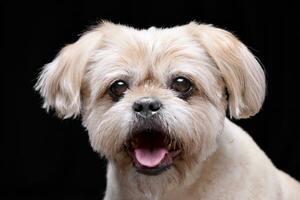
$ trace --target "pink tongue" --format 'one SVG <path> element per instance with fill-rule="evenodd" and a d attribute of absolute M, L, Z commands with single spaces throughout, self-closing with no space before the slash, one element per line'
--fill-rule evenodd
<path fill-rule="evenodd" d="M 154 167 L 158 165 L 164 158 L 165 156 L 168 152 L 168 150 L 164 148 L 157 148 L 150 150 L 151 149 L 138 148 L 134 150 L 134 153 L 137 160 L 141 165 L 148 167 Z"/>

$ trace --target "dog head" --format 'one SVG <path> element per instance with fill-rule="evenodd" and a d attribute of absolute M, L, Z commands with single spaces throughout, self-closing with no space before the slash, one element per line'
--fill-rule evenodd
<path fill-rule="evenodd" d="M 86 33 L 76 42 L 63 48 L 54 61 L 44 67 L 36 86 L 44 98 L 44 109 L 54 108 L 60 117 L 65 118 L 81 115 L 83 124 L 87 128 L 92 148 L 119 167 L 121 172 L 135 174 L 131 176 L 148 178 L 169 176 L 177 179 L 198 163 L 204 160 L 216 150 L 217 146 L 216 139 L 222 130 L 227 109 L 230 116 L 236 118 L 246 118 L 258 112 L 264 99 L 265 87 L 265 79 L 263 70 L 255 58 L 250 52 L 237 38 L 227 31 L 208 25 L 193 22 L 187 25 L 164 29 L 152 28 L 145 30 L 138 30 L 130 27 L 104 22 Z"/>

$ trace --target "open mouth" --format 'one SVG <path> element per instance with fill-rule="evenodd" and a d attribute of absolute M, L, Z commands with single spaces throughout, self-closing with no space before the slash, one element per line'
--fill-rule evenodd
<path fill-rule="evenodd" d="M 147 175 L 157 175 L 165 171 L 171 167 L 175 158 L 180 154 L 180 150 L 178 146 L 174 141 L 172 141 L 170 137 L 166 134 L 159 131 L 148 130 L 144 131 L 135 132 L 132 137 L 128 140 L 127 145 L 128 153 L 132 158 L 134 167 L 136 168 L 137 172 Z"/>

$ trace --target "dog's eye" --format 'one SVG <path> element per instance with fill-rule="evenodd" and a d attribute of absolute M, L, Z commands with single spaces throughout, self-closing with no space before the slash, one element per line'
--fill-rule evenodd
<path fill-rule="evenodd" d="M 171 84 L 171 89 L 179 93 L 179 95 L 181 98 L 185 98 L 190 95 L 192 88 L 192 83 L 186 78 L 182 77 L 178 77 L 176 78 L 175 78 Z"/>
<path fill-rule="evenodd" d="M 116 81 L 110 86 L 109 90 L 109 94 L 113 99 L 114 101 L 118 101 L 120 97 L 121 98 L 124 94 L 127 89 L 128 89 L 128 85 L 125 81 L 121 80 L 118 80 Z"/>

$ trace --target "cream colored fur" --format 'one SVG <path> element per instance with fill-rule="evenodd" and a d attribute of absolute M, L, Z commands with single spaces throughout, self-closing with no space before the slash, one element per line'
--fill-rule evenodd
<path fill-rule="evenodd" d="M 249 135 L 226 118 L 226 109 L 232 118 L 245 118 L 255 115 L 261 108 L 265 94 L 265 78 L 263 70 L 253 55 L 237 38 L 227 31 L 208 25 L 193 22 L 187 25 L 164 29 L 154 28 L 139 30 L 126 26 L 104 22 L 85 34 L 75 43 L 65 47 L 51 63 L 45 66 L 35 87 L 44 98 L 44 109 L 54 108 L 60 117 L 65 118 L 81 116 L 84 125 L 88 131 L 91 144 L 94 150 L 108 159 L 106 200 L 183 200 L 193 200 L 197 199 L 210 200 L 300 200 L 300 185 L 294 179 L 277 169 L 255 143 Z M 158 98 L 164 106 L 159 115 L 161 125 L 168 130 L 169 136 L 175 144 L 179 145 L 182 151 L 179 157 L 175 159 L 171 168 L 161 174 L 154 176 L 147 176 L 136 172 L 131 159 L 123 148 L 129 133 L 136 122 L 136 118 L 131 107 L 138 98 L 152 96 Z M 174 91 L 169 88 L 168 81 L 177 76 L 184 76 L 192 80 L 194 89 L 192 95 L 186 100 L 177 97 Z M 123 98 L 117 102 L 113 102 L 107 91 L 110 85 L 118 79 L 125 80 L 130 85 Z"/>

